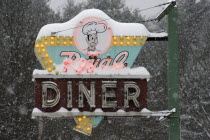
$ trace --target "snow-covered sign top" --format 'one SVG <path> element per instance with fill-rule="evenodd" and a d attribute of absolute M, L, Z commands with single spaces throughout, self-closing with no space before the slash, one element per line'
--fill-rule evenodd
<path fill-rule="evenodd" d="M 103 72 L 111 71 L 116 74 L 122 73 L 129 69 L 129 72 L 141 49 L 144 45 L 148 37 L 165 36 L 162 34 L 150 33 L 147 29 L 143 24 L 135 23 L 121 23 L 114 20 L 100 10 L 94 9 L 90 9 L 83 11 L 70 20 L 64 23 L 59 23 L 49 24 L 42 27 L 37 37 L 36 42 L 34 49 L 36 56 L 40 62 L 43 68 L 47 70 L 51 74 L 99 74 L 103 75 Z M 130 71 L 133 75 L 137 74 L 133 71 Z M 146 75 L 150 75 L 148 73 L 142 72 Z M 143 75 L 138 73 L 137 75 Z M 115 73 L 114 71 L 118 71 Z"/>
<path fill-rule="evenodd" d="M 38 39 L 44 36 L 51 36 L 53 32 L 59 32 L 54 35 L 57 36 L 73 36 L 74 30 L 80 22 L 85 19 L 91 17 L 99 18 L 106 21 L 110 27 L 113 33 L 113 36 L 151 36 L 151 34 L 143 24 L 135 23 L 121 23 L 116 21 L 112 19 L 106 14 L 102 11 L 97 9 L 88 9 L 90 10 L 85 10 L 81 12 L 73 18 L 70 20 L 64 23 L 60 23 L 48 24 L 42 27 L 37 37 L 37 39 Z"/>

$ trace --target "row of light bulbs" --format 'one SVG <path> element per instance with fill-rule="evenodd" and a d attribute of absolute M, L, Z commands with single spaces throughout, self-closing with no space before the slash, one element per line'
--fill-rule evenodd
<path fill-rule="evenodd" d="M 63 41 L 68 40 L 73 41 L 73 37 L 66 37 L 60 36 L 62 37 L 58 36 L 56 37 L 52 36 L 51 37 L 44 37 L 41 39 L 48 40 L 50 38 L 50 40 L 65 40 Z M 138 38 L 142 39 L 146 38 L 142 36 L 140 37 L 134 37 L 126 36 L 128 37 L 118 36 L 114 36 L 113 39 L 115 41 L 119 38 L 121 40 L 125 39 L 130 40 L 130 39 L 137 40 Z"/>
<path fill-rule="evenodd" d="M 118 44 L 121 45 L 121 46 L 125 44 L 126 45 L 137 45 L 138 43 L 139 41 L 139 45 L 142 45 L 144 42 L 146 38 L 147 37 L 128 37 L 130 36 L 124 37 L 115 37 L 117 36 L 113 37 L 113 45 L 117 46 L 116 45 Z M 138 42 L 137 41 L 138 39 Z"/>
<path fill-rule="evenodd" d="M 49 44 L 52 45 L 56 45 L 54 44 L 59 45 L 63 45 L 61 44 L 66 45 L 68 44 L 66 41 L 65 41 L 61 43 L 60 41 L 54 42 L 55 41 L 51 41 Z M 38 48 L 41 47 L 45 47 L 43 46 L 45 45 L 48 45 L 48 43 L 49 42 L 44 42 L 44 45 L 42 44 L 36 44 L 37 49 Z M 70 41 L 69 44 L 71 45 L 73 45 L 73 41 Z"/>
<path fill-rule="evenodd" d="M 46 45 L 40 44 L 36 44 L 35 47 L 36 47 L 36 51 L 39 56 L 43 61 L 42 62 L 45 67 L 47 67 L 48 72 L 52 72 L 51 71 L 56 69 L 57 68 L 53 65 L 53 61 L 50 59 L 50 55 L 47 53 L 45 52 L 47 52 L 45 46 Z"/>
<path fill-rule="evenodd" d="M 131 36 L 123 37 L 118 37 L 114 36 L 113 39 L 115 41 L 119 38 L 121 40 L 125 40 L 123 39 L 129 40 L 134 39 L 132 40 L 137 40 L 139 38 L 141 40 L 142 40 L 146 37 L 140 36 L 142 37 L 129 37 Z"/>
<path fill-rule="evenodd" d="M 39 55 L 44 54 L 40 57 L 44 58 L 48 59 L 48 60 L 44 62 L 44 65 L 49 68 L 47 68 L 48 72 L 52 72 L 50 71 L 55 70 L 55 66 L 53 66 L 53 62 L 50 58 L 49 54 L 46 53 L 46 49 L 45 46 L 48 45 L 72 45 L 74 44 L 73 39 L 73 37 L 56 37 L 52 36 L 50 37 L 42 37 L 41 39 L 37 40 L 35 47 L 37 48 L 37 52 Z M 140 46 L 145 40 L 145 37 L 128 37 L 130 36 L 124 37 L 118 37 L 114 36 L 113 39 L 113 45 L 115 45 L 115 46 L 119 43 L 121 46 L 125 44 L 128 45 L 137 45 L 139 43 Z M 138 41 L 137 43 L 137 40 L 140 40 L 140 42 Z"/>
<path fill-rule="evenodd" d="M 114 44 L 116 47 L 117 43 L 118 42 L 113 42 L 113 46 Z M 125 42 L 122 42 L 118 43 L 122 46 L 124 43 Z M 127 45 L 131 45 L 131 43 L 130 42 L 126 42 Z M 133 45 L 137 45 L 137 42 L 133 42 Z"/>

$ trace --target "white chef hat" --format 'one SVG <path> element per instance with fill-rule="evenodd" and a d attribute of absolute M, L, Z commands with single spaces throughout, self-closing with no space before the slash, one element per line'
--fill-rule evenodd
<path fill-rule="evenodd" d="M 102 33 L 106 31 L 107 27 L 104 23 L 100 23 L 93 21 L 91 22 L 89 22 L 84 25 L 82 31 L 84 35 L 88 35 L 94 33 Z"/>

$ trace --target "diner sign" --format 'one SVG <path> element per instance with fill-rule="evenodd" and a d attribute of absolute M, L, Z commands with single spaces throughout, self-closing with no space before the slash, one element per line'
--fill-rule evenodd
<path fill-rule="evenodd" d="M 95 9 L 90 9 L 82 12 L 68 22 L 63 23 L 51 24 L 43 26 L 37 37 L 34 49 L 35 54 L 44 70 L 34 70 L 33 75 L 35 99 L 35 107 L 32 113 L 32 117 L 70 117 L 74 116 L 77 124 L 75 130 L 85 134 L 90 135 L 93 127 L 97 126 L 103 118 L 103 116 L 143 116 L 148 115 L 147 108 L 147 82 L 150 76 L 147 70 L 143 67 L 131 68 L 147 39 L 150 34 L 144 25 L 136 23 L 121 23 L 113 20 L 102 11 Z"/>
<path fill-rule="evenodd" d="M 35 46 L 35 53 L 38 59 L 47 72 L 38 73 L 33 77 L 35 80 L 35 103 L 37 108 L 45 112 L 55 112 L 61 107 L 71 110 L 73 108 L 77 108 L 81 111 L 93 111 L 97 108 L 101 108 L 104 112 L 114 112 L 120 109 L 127 111 L 139 111 L 146 106 L 147 77 L 137 75 L 130 73 L 134 76 L 125 75 L 123 71 L 132 71 L 130 67 L 132 66 L 147 38 L 146 36 L 132 36 L 133 31 L 130 36 L 120 36 L 116 34 L 116 26 L 113 26 L 113 22 L 107 22 L 110 20 L 105 20 L 99 17 L 87 17 L 74 24 L 77 26 L 71 31 L 65 33 L 65 36 L 57 35 L 56 32 L 51 32 L 51 36 L 46 36 L 40 35 L 45 28 L 40 30 Z M 78 78 L 82 75 L 90 75 L 89 78 Z M 128 26 L 132 31 L 133 26 Z M 66 76 L 63 78 L 58 78 L 64 75 Z M 53 37 L 52 34 L 56 34 Z"/>

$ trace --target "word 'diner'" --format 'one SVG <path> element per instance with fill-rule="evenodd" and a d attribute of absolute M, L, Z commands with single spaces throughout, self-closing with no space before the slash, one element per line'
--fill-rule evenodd
<path fill-rule="evenodd" d="M 125 62 L 128 57 L 128 52 L 126 51 L 124 51 L 120 53 L 115 57 L 115 59 L 108 58 L 102 59 L 99 58 L 95 59 L 86 59 L 81 57 L 80 54 L 79 54 L 75 52 L 63 52 L 59 55 L 62 56 L 66 56 L 68 57 L 64 59 L 63 65 L 63 71 L 65 72 L 73 70 L 74 72 L 79 73 L 87 72 L 88 73 L 93 73 L 95 69 L 99 68 L 102 69 L 113 69 L 118 70 L 122 69 L 126 66 L 125 63 Z"/>

